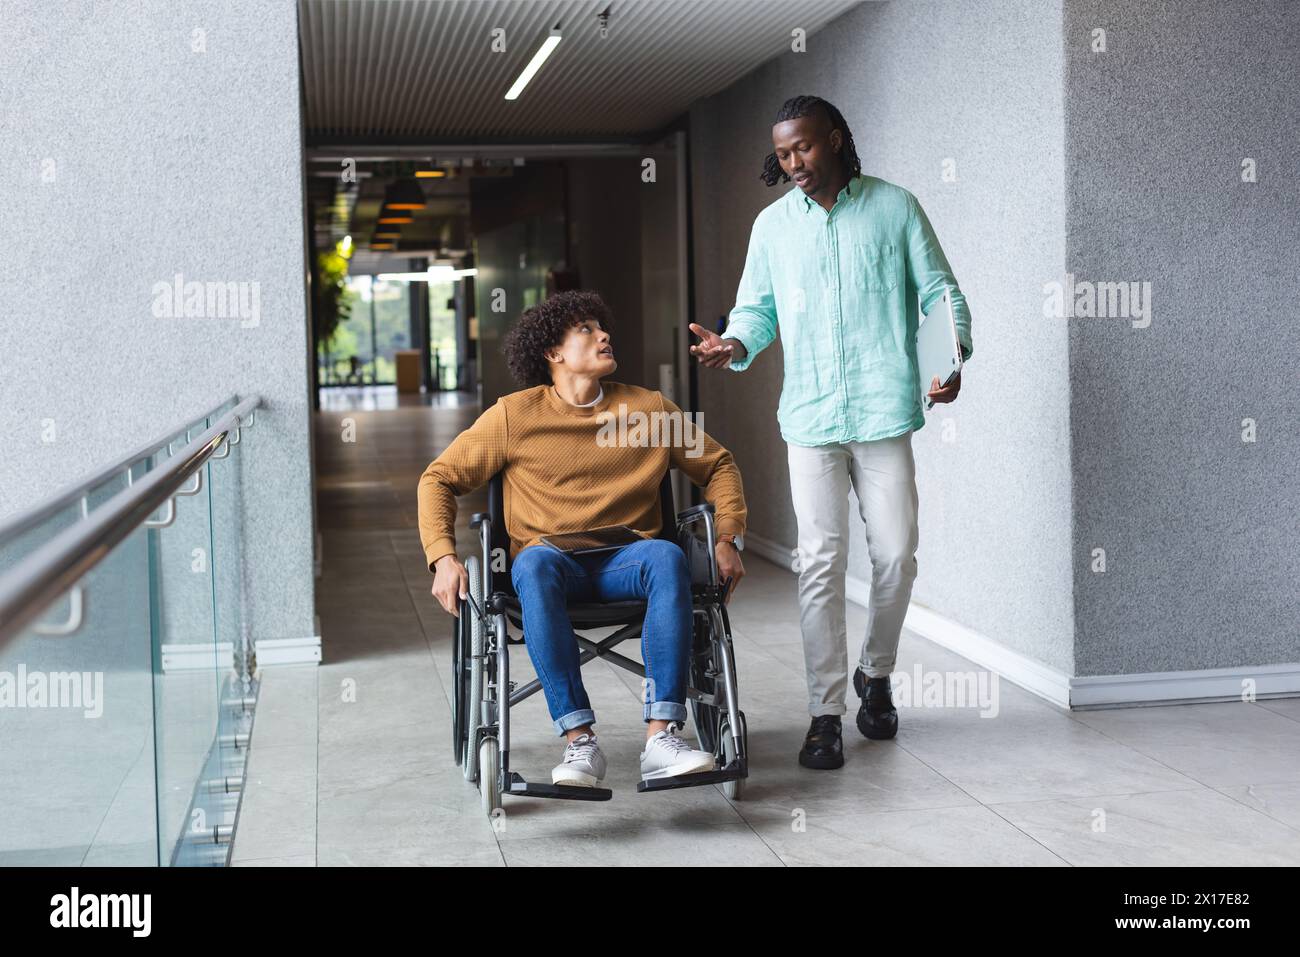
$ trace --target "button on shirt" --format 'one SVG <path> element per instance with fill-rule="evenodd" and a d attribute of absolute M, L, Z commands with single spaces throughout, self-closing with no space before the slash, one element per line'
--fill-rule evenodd
<path fill-rule="evenodd" d="M 914 341 L 922 309 L 926 310 L 949 288 L 964 359 L 973 355 L 969 310 L 932 228 L 917 199 L 908 191 L 875 177 L 859 175 L 841 190 L 830 213 L 796 187 L 760 212 L 753 225 L 744 270 L 723 337 L 739 339 L 749 354 L 729 367 L 742 372 L 779 332 L 784 352 L 784 382 L 778 408 L 778 420 L 784 441 L 805 446 L 882 439 L 922 428 L 925 422 Z"/>

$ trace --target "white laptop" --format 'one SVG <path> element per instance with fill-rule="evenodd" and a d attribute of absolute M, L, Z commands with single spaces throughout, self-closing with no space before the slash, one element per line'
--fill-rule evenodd
<path fill-rule="evenodd" d="M 916 350 L 922 399 L 926 410 L 930 409 L 933 404 L 926 396 L 934 377 L 938 377 L 941 386 L 946 385 L 962 368 L 962 353 L 952 308 L 950 291 L 946 288 L 941 297 L 936 300 L 920 324 L 916 339 Z"/>

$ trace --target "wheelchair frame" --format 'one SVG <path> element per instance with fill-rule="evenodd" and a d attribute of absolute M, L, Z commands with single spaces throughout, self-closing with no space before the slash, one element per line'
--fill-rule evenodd
<path fill-rule="evenodd" d="M 492 514 L 474 513 L 470 524 L 478 533 L 483 556 L 471 556 L 467 564 L 470 580 L 469 599 L 460 601 L 453 644 L 453 753 L 468 779 L 478 784 L 485 812 L 491 816 L 501 807 L 501 795 L 598 801 L 612 798 L 609 788 L 531 782 L 510 768 L 510 708 L 541 690 L 539 678 L 519 687 L 509 677 L 509 646 L 525 640 L 509 638 L 509 615 L 519 608 L 519 599 L 494 586 L 492 566 L 494 534 L 509 548 L 502 518 L 494 528 Z M 740 800 L 748 773 L 746 716 L 739 708 L 736 671 L 729 622 L 717 571 L 712 503 L 703 503 L 676 513 L 676 543 L 680 548 L 696 524 L 703 521 L 708 558 L 708 582 L 692 582 L 692 641 L 687 698 L 701 749 L 715 753 L 715 770 L 638 782 L 638 793 L 721 783 L 728 799 Z M 644 621 L 644 607 L 628 621 L 624 615 L 602 624 L 575 625 L 574 635 L 580 647 L 579 667 L 599 657 L 644 679 L 644 665 L 612 650 L 620 642 L 640 636 Z M 489 503 L 493 514 L 504 515 L 500 473 L 493 480 Z M 615 632 L 595 642 L 577 633 L 577 629 L 607 626 L 620 625 Z M 670 479 L 666 474 L 661 485 L 661 511 L 666 519 L 673 515 Z M 522 631 L 522 611 L 517 616 Z"/>

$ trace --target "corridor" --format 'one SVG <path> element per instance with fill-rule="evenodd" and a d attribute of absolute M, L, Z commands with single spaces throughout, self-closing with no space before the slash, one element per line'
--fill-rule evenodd
<path fill-rule="evenodd" d="M 794 573 L 746 552 L 747 577 L 731 605 L 742 705 L 748 716 L 751 770 L 744 800 L 731 804 L 715 786 L 640 795 L 635 790 L 641 733 L 637 678 L 597 660 L 583 668 L 607 756 L 613 801 L 594 803 L 505 798 L 505 816 L 492 825 L 451 756 L 448 695 L 452 622 L 431 597 L 416 527 L 416 483 L 423 469 L 479 412 L 452 394 L 407 399 L 384 390 L 336 390 L 313 421 L 323 573 L 315 591 L 324 658 L 320 665 L 265 667 L 233 860 L 234 865 L 820 865 L 1294 865 L 1300 862 L 1300 698 L 1067 713 L 1006 681 L 995 685 L 995 709 L 900 699 L 900 735 L 890 742 L 866 741 L 852 725 L 855 697 L 845 724 L 846 767 L 834 773 L 805 770 L 794 761 L 807 724 Z M 512 763 L 527 776 L 545 779 L 562 752 L 538 694 L 514 711 Z M 905 630 L 898 660 L 898 673 L 949 676 L 981 672 L 975 665 Z M 482 492 L 460 500 L 459 537 L 462 559 L 473 551 L 467 516 L 487 506 Z M 849 604 L 850 655 L 855 654 L 864 628 L 865 609 Z M 512 676 L 521 683 L 534 677 L 525 651 L 512 647 Z"/>

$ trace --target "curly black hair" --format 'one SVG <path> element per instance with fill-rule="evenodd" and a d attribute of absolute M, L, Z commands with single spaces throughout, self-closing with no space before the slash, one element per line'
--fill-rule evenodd
<path fill-rule="evenodd" d="M 797 96 L 789 99 L 783 104 L 774 120 L 773 125 L 789 120 L 823 113 L 828 117 L 832 129 L 839 129 L 844 137 L 839 155 L 851 177 L 861 174 L 861 164 L 856 151 L 852 133 L 839 110 L 827 101 L 817 96 Z M 774 151 L 766 157 L 760 177 L 769 187 L 781 182 L 789 182 L 791 178 L 783 171 Z"/>
<path fill-rule="evenodd" d="M 545 352 L 561 345 L 569 329 L 587 320 L 596 320 L 607 333 L 612 329 L 612 313 L 601 297 L 593 291 L 566 291 L 557 293 L 523 312 L 503 341 L 502 350 L 512 376 L 524 388 L 553 383 Z"/>

